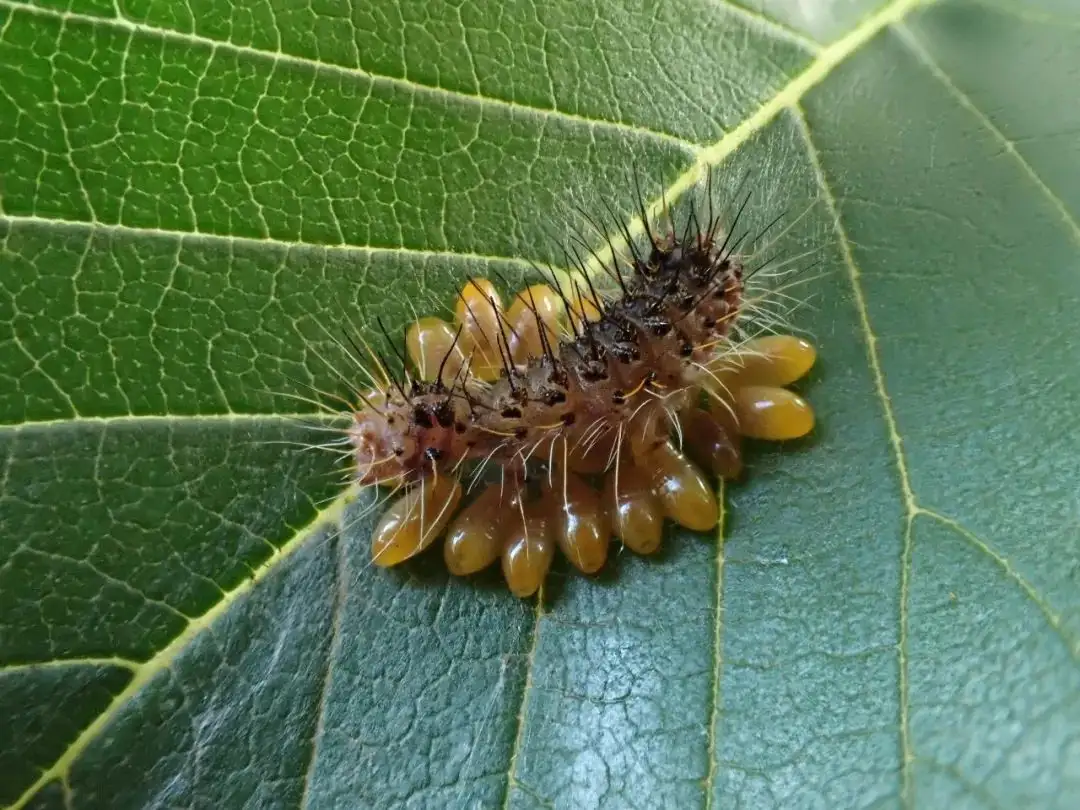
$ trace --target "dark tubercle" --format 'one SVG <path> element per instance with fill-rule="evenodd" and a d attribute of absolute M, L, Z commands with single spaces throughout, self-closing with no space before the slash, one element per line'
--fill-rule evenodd
<path fill-rule="evenodd" d="M 710 344 L 727 334 L 741 297 L 741 265 L 720 252 L 716 243 L 698 246 L 696 235 L 684 246 L 670 240 L 654 245 L 645 256 L 637 257 L 620 281 L 622 295 L 607 305 L 601 320 L 580 327 L 578 337 L 557 347 L 554 354 L 532 360 L 525 372 L 495 383 L 489 393 L 489 410 L 477 417 L 478 424 L 499 434 L 511 434 L 532 444 L 538 431 L 562 424 L 585 429 L 599 419 L 613 425 L 628 417 L 641 402 L 635 396 L 648 378 L 671 390 L 682 388 L 695 347 Z"/>
<path fill-rule="evenodd" d="M 742 267 L 734 260 L 721 254 L 716 243 L 699 246 L 696 234 L 687 245 L 670 240 L 653 245 L 646 256 L 637 257 L 620 281 L 622 295 L 607 304 L 600 320 L 579 326 L 576 338 L 550 348 L 523 369 L 507 368 L 500 379 L 483 389 L 462 389 L 450 396 L 435 383 L 410 398 L 409 429 L 411 457 L 401 461 L 412 480 L 438 464 L 441 470 L 454 465 L 463 458 L 480 459 L 490 455 L 511 466 L 533 450 L 535 459 L 546 458 L 544 438 L 587 431 L 600 419 L 610 425 L 622 423 L 641 405 L 645 381 L 656 382 L 660 390 L 673 391 L 686 387 L 691 360 L 704 361 L 706 352 L 697 349 L 726 336 L 741 303 Z"/>

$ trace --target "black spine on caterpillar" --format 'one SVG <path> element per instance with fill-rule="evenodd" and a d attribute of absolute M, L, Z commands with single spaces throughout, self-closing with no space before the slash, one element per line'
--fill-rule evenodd
<path fill-rule="evenodd" d="M 504 365 L 501 377 L 488 386 L 469 379 L 467 373 L 449 382 L 394 384 L 381 393 L 381 406 L 357 411 L 351 433 L 360 483 L 397 480 L 407 484 L 448 465 L 456 468 L 466 460 L 497 457 L 504 468 L 524 468 L 528 459 L 553 456 L 555 441 L 580 442 L 586 434 L 628 423 L 644 407 L 662 398 L 677 406 L 671 398 L 697 389 L 709 360 L 725 342 L 742 303 L 743 269 L 727 239 L 718 245 L 714 220 L 705 232 L 689 227 L 680 239 L 673 230 L 660 238 L 647 229 L 648 245 L 644 254 L 632 246 L 633 256 L 625 266 L 604 267 L 618 284 L 620 294 L 604 303 L 586 275 L 589 300 L 603 315 L 597 320 L 571 320 L 572 338 L 556 342 L 532 304 L 543 352 L 520 367 L 509 361 L 511 335 L 508 325 L 496 339 Z"/>

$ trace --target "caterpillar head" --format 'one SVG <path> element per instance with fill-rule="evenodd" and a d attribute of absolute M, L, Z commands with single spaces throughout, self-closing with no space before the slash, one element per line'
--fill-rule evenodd
<path fill-rule="evenodd" d="M 410 469 L 416 452 L 414 439 L 399 427 L 407 423 L 386 404 L 380 409 L 365 407 L 353 412 L 353 423 L 347 431 L 352 444 L 357 482 L 362 485 L 404 482 L 411 480 Z"/>
<path fill-rule="evenodd" d="M 456 448 L 455 440 L 466 416 L 441 384 L 416 383 L 407 397 L 383 393 L 368 397 L 367 406 L 354 412 L 353 422 L 348 431 L 353 450 L 357 482 L 362 485 L 375 484 L 411 483 L 433 470 L 439 461 L 447 459 Z"/>

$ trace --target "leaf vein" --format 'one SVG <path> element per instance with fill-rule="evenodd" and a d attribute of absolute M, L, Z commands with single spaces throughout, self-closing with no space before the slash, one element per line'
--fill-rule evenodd
<path fill-rule="evenodd" d="M 530 648 L 526 658 L 525 669 L 525 679 L 517 719 L 514 741 L 507 770 L 505 791 L 501 806 L 503 810 L 508 810 L 514 786 L 520 786 L 516 779 L 518 759 L 522 752 L 529 698 L 533 688 L 533 680 L 534 666 L 541 624 L 544 615 L 542 607 L 544 594 L 543 585 L 536 597 L 535 617 Z"/>
<path fill-rule="evenodd" d="M 37 671 L 45 669 L 57 669 L 83 667 L 115 667 L 134 672 L 144 663 L 136 660 L 115 656 L 107 657 L 85 657 L 24 662 L 16 663 L 7 663 L 0 665 L 0 676 L 23 672 Z"/>
<path fill-rule="evenodd" d="M 22 810 L 43 787 L 57 779 L 65 782 L 71 767 L 91 743 L 103 732 L 125 707 L 151 680 L 170 667 L 195 639 L 225 613 L 236 600 L 246 594 L 274 571 L 279 563 L 297 552 L 327 524 L 340 522 L 345 505 L 355 494 L 355 489 L 350 487 L 317 513 L 269 558 L 258 567 L 252 575 L 234 588 L 202 615 L 192 620 L 180 634 L 157 654 L 134 669 L 134 676 L 123 690 L 117 694 L 103 712 L 94 719 L 65 750 L 49 768 L 45 769 L 30 787 L 5 810 Z"/>
<path fill-rule="evenodd" d="M 219 242 L 249 246 L 262 246 L 274 249 L 358 253 L 376 256 L 403 256 L 420 260 L 504 263 L 523 268 L 531 267 L 530 262 L 524 258 L 491 255 L 449 250 L 443 251 L 417 248 L 368 246 L 348 244 L 331 245 L 297 241 L 291 242 L 273 238 L 258 238 L 199 232 L 188 232 L 155 228 L 133 227 L 120 224 L 97 222 L 82 222 L 29 215 L 0 215 L 0 224 L 5 223 L 16 226 L 61 228 L 120 234 L 128 236 L 145 236 L 189 242 Z"/>
<path fill-rule="evenodd" d="M 1067 227 L 1073 240 L 1080 244 L 1080 224 L 1061 198 L 1044 181 L 1017 148 L 1016 143 L 1008 138 L 993 122 L 986 114 L 981 111 L 968 95 L 961 90 L 943 70 L 918 40 L 912 31 L 901 24 L 897 24 L 895 28 L 898 38 L 919 62 L 938 80 L 963 108 L 969 112 L 1001 145 L 1004 150 L 1016 160 L 1024 172 L 1039 190 L 1056 209 Z"/>
<path fill-rule="evenodd" d="M 823 46 L 820 42 L 809 37 L 795 29 L 759 11 L 745 7 L 731 0 L 710 0 L 711 4 L 758 27 L 777 39 L 784 39 L 814 54 L 819 53 Z"/>
<path fill-rule="evenodd" d="M 936 521 L 960 535 L 968 544 L 991 559 L 1040 611 L 1047 623 L 1063 641 L 1072 658 L 1080 663 L 1080 640 L 1072 637 L 1066 629 L 1061 615 L 1054 610 L 1046 599 L 1040 595 L 1032 583 L 1019 573 L 1007 558 L 978 536 L 956 520 L 930 509 L 919 507 L 918 514 Z"/>
<path fill-rule="evenodd" d="M 957 765 L 940 762 L 938 760 L 920 756 L 918 763 L 949 777 L 971 795 L 976 798 L 991 810 L 1006 810 L 1003 806 L 990 794 L 986 790 L 964 774 Z"/>
<path fill-rule="evenodd" d="M 344 540 L 340 532 L 334 540 L 337 563 L 335 571 L 336 578 L 334 600 L 331 615 L 331 637 L 327 647 L 326 669 L 317 704 L 316 726 L 311 743 L 311 753 L 304 775 L 304 786 L 301 802 L 301 808 L 307 808 L 310 804 L 310 792 L 321 741 L 325 732 L 326 700 L 331 687 L 333 676 L 333 665 L 340 648 L 342 618 L 348 590 L 348 571 Z"/>
<path fill-rule="evenodd" d="M 407 92 L 491 108 L 500 108 L 511 112 L 542 118 L 556 118 L 592 129 L 604 129 L 661 141 L 690 152 L 697 151 L 698 145 L 678 136 L 627 122 L 598 119 L 553 108 L 547 109 L 493 97 L 467 93 L 419 83 L 408 79 L 372 73 L 357 67 L 350 67 L 324 62 L 279 51 L 274 52 L 214 39 L 195 34 L 176 31 L 131 21 L 122 16 L 100 17 L 75 12 L 55 10 L 26 4 L 17 0 L 0 0 L 0 6 L 19 12 L 61 20 L 65 24 L 70 21 L 96 26 L 109 26 L 127 31 L 134 35 L 147 35 L 207 48 L 213 51 L 223 50 L 276 63 L 290 64 L 320 72 L 332 73 L 367 80 L 373 84 L 390 87 Z"/>
<path fill-rule="evenodd" d="M 719 731 L 718 727 L 723 710 L 723 703 L 721 690 L 724 659 L 723 652 L 723 609 L 725 556 L 724 549 L 727 505 L 725 499 L 725 488 L 722 479 L 717 493 L 720 510 L 717 533 L 715 600 L 713 652 L 713 666 L 711 676 L 711 704 L 709 712 L 707 735 L 707 744 L 708 768 L 704 785 L 705 793 L 705 810 L 711 810 L 714 803 L 715 780 L 719 765 L 717 754 Z"/>
<path fill-rule="evenodd" d="M 919 509 L 911 486 L 902 439 L 886 385 L 884 373 L 877 348 L 877 335 L 873 332 L 861 279 L 861 272 L 853 254 L 851 243 L 842 223 L 836 198 L 831 189 L 803 111 L 797 103 L 791 109 L 806 144 L 807 152 L 831 217 L 848 274 L 860 326 L 866 345 L 867 356 L 877 395 L 880 401 L 900 484 L 900 492 L 905 511 L 905 524 L 902 542 L 899 605 L 898 661 L 900 698 L 901 802 L 905 808 L 914 808 L 913 769 L 914 754 L 910 731 L 909 685 L 907 668 L 908 642 L 908 620 L 913 543 L 913 520 Z"/>
<path fill-rule="evenodd" d="M 104 427 L 116 423 L 133 423 L 219 422 L 270 421 L 283 421 L 321 419 L 332 421 L 338 417 L 317 411 L 289 413 L 257 413 L 235 412 L 200 414 L 122 414 L 110 416 L 81 416 L 0 424 L 0 433 L 75 425 L 91 425 Z"/>
<path fill-rule="evenodd" d="M 156 606 L 185 623 L 192 621 L 192 617 L 185 614 L 177 608 L 166 601 L 152 597 L 130 583 L 114 576 L 101 569 L 91 559 L 80 559 L 42 550 L 24 543 L 18 547 L 0 569 L 7 568 L 9 564 L 13 565 L 20 552 L 49 560 L 68 564 L 78 568 L 83 568 L 100 577 L 102 581 L 122 590 L 130 595 L 141 599 L 148 604 Z"/>

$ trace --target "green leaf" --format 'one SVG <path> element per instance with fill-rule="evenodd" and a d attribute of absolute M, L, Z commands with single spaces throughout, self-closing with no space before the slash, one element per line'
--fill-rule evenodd
<path fill-rule="evenodd" d="M 1080 105 L 1080 17 L 1072 0 L 751 1 L 474 3 L 218 0 L 0 0 L 0 805 L 14 808 L 281 807 L 830 807 L 1073 808 L 1080 800 L 1080 382 L 1075 347 L 1080 345 Z M 813 441 L 753 451 L 748 482 L 727 489 L 723 539 L 673 532 L 658 560 L 621 555 L 594 581 L 556 570 L 540 606 L 510 598 L 495 571 L 469 582 L 447 578 L 436 558 L 389 572 L 369 567 L 367 500 L 346 504 L 324 458 L 285 443 L 303 439 L 293 380 L 335 386 L 329 331 L 349 321 L 377 342 L 376 313 L 396 331 L 417 311 L 443 308 L 467 274 L 522 279 L 530 261 L 560 261 L 556 243 L 573 201 L 633 210 L 632 166 L 674 200 L 717 163 L 734 183 L 748 168 L 756 190 L 755 223 L 784 207 L 803 216 L 785 237 L 788 250 L 820 249 L 812 306 L 796 315 L 822 357 L 804 390 L 820 416 Z"/>

